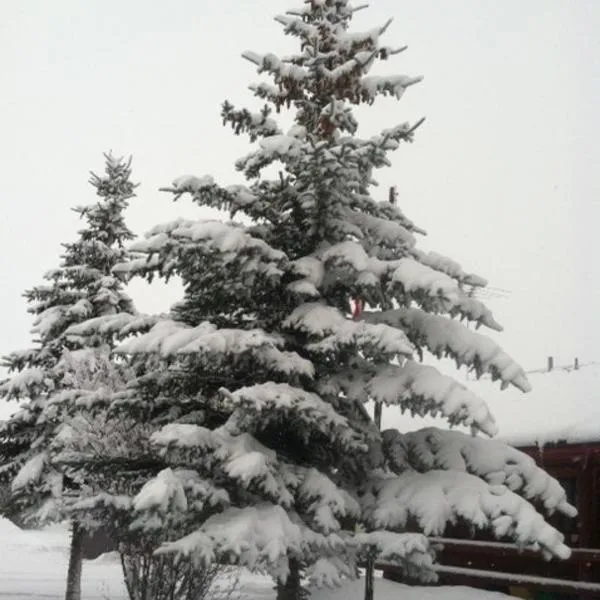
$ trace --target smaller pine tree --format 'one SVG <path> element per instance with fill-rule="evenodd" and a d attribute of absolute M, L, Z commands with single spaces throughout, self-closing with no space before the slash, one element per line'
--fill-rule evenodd
<path fill-rule="evenodd" d="M 40 523 L 65 518 L 68 501 L 80 494 L 86 482 L 75 470 L 62 467 L 57 459 L 66 437 L 73 429 L 70 424 L 76 411 L 70 404 L 75 389 L 82 384 L 82 373 L 86 373 L 85 381 L 119 380 L 121 367 L 110 359 L 113 338 L 98 332 L 84 339 L 67 334 L 67 328 L 93 317 L 134 311 L 132 302 L 123 289 L 123 281 L 112 273 L 113 266 L 129 256 L 124 246 L 135 237 L 125 224 L 124 214 L 136 186 L 130 181 L 131 163 L 107 153 L 103 177 L 92 173 L 90 181 L 100 199 L 95 204 L 74 208 L 85 224 L 75 242 L 66 244 L 59 266 L 45 274 L 44 283 L 25 292 L 30 312 L 34 317 L 34 346 L 28 350 L 14 352 L 4 358 L 4 366 L 8 368 L 9 377 L 0 384 L 0 399 L 22 402 L 20 409 L 7 421 L 0 425 L 0 480 L 11 485 L 12 495 L 4 512 L 24 520 Z M 72 600 L 80 597 L 81 562 L 84 531 L 78 520 L 72 523 L 72 536 L 66 598 Z"/>
<path fill-rule="evenodd" d="M 124 292 L 122 280 L 112 273 L 112 267 L 128 257 L 125 245 L 135 237 L 125 224 L 124 214 L 136 186 L 130 181 L 131 162 L 106 154 L 106 174 L 102 177 L 92 173 L 90 181 L 100 199 L 95 204 L 74 208 L 85 224 L 75 242 L 65 244 L 60 265 L 45 274 L 44 283 L 27 290 L 24 295 L 29 305 L 28 311 L 34 316 L 34 347 L 14 352 L 3 359 L 4 366 L 8 368 L 9 376 L 0 386 L 0 399 L 24 402 L 16 414 L 1 426 L 0 433 L 0 477 L 11 481 L 19 510 L 36 509 L 28 516 L 44 519 L 55 515 L 64 486 L 74 484 L 52 468 L 52 444 L 62 424 L 63 404 L 68 400 L 68 391 L 76 384 L 72 374 L 74 361 L 94 359 L 87 349 L 99 349 L 112 343 L 110 338 L 97 334 L 84 340 L 65 334 L 69 327 L 96 316 L 135 311 L 132 302 Z"/>

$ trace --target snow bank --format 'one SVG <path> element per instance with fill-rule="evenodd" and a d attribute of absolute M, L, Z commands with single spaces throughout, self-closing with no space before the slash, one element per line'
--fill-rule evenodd
<path fill-rule="evenodd" d="M 38 531 L 21 530 L 6 519 L 0 518 L 0 597 L 7 600 L 21 600 L 25 598 L 32 600 L 59 600 L 64 598 L 64 593 L 68 559 L 69 534 L 66 525 L 57 525 Z M 106 554 L 93 561 L 84 561 L 82 584 L 82 600 L 125 600 L 127 596 L 122 580 L 121 568 L 116 555 Z M 399 598 L 406 600 L 501 600 L 509 596 L 462 587 L 411 587 L 381 579 L 376 579 L 376 600 L 395 600 Z M 275 600 L 272 578 L 242 570 L 232 599 L 259 600 Z M 362 600 L 364 591 L 364 580 L 347 583 L 343 588 L 313 590 L 311 600 Z M 229 582 L 218 582 L 217 589 L 229 589 Z"/>
<path fill-rule="evenodd" d="M 0 597 L 7 600 L 15 600 L 25 598 L 32 600 L 42 599 L 51 600 L 64 598 L 68 560 L 69 532 L 65 525 L 57 525 L 38 531 L 22 530 L 0 516 Z M 122 580 L 120 564 L 115 556 L 107 555 L 93 561 L 85 561 L 83 566 L 82 593 L 83 600 L 125 600 L 127 596 Z"/>
<path fill-rule="evenodd" d="M 460 586 L 414 587 L 381 579 L 375 579 L 375 600 L 499 600 L 511 598 L 504 594 L 493 592 L 488 592 L 468 587 Z M 364 596 L 364 580 L 360 579 L 337 589 L 324 589 L 313 592 L 310 600 L 362 600 Z"/>

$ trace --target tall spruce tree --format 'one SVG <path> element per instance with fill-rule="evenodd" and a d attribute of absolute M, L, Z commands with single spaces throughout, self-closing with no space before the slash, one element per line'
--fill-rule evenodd
<path fill-rule="evenodd" d="M 68 501 L 79 495 L 85 481 L 73 470 L 65 469 L 57 460 L 76 409 L 69 403 L 75 398 L 74 391 L 82 387 L 82 372 L 88 384 L 90 380 L 106 385 L 120 379 L 120 366 L 111 360 L 112 336 L 97 331 L 85 338 L 69 336 L 66 332 L 69 327 L 93 317 L 135 312 L 132 303 L 124 291 L 123 282 L 112 273 L 113 266 L 127 259 L 128 253 L 125 247 L 134 237 L 125 224 L 124 212 L 134 194 L 135 185 L 130 181 L 131 163 L 107 154 L 104 176 L 92 175 L 90 181 L 100 199 L 96 203 L 74 209 L 85 223 L 75 242 L 66 244 L 59 267 L 46 273 L 44 283 L 25 292 L 30 314 L 34 315 L 34 347 L 8 355 L 3 361 L 10 375 L 0 386 L 0 399 L 24 402 L 15 415 L 0 425 L 0 477 L 12 486 L 12 498 L 6 511 L 27 520 L 41 522 L 65 518 Z M 78 521 L 74 521 L 67 589 L 68 600 L 80 597 L 81 555 L 84 532 Z"/>
<path fill-rule="evenodd" d="M 415 358 L 448 356 L 507 386 L 530 389 L 524 371 L 491 340 L 460 323 L 465 320 L 500 331 L 489 309 L 467 293 L 468 286 L 485 286 L 483 278 L 465 272 L 455 261 L 415 247 L 420 230 L 393 204 L 373 198 L 374 169 L 390 165 L 388 154 L 413 137 L 417 124 L 398 124 L 372 137 L 360 138 L 353 105 L 372 104 L 381 95 L 400 97 L 419 77 L 369 75 L 370 68 L 402 50 L 379 43 L 389 24 L 359 33 L 348 29 L 355 10 L 347 0 L 312 0 L 276 19 L 288 34 L 299 38 L 300 52 L 285 58 L 248 52 L 243 56 L 272 79 L 250 87 L 266 106 L 256 113 L 224 103 L 221 117 L 238 134 L 248 134 L 255 149 L 235 163 L 249 184 L 221 186 L 210 177 L 181 176 L 167 189 L 177 198 L 188 193 L 197 204 L 244 214 L 252 223 L 181 220 L 156 227 L 132 249 L 148 254 L 117 269 L 151 277 L 180 275 L 186 288 L 182 301 L 146 333 L 124 341 L 117 351 L 154 361 L 127 394 L 99 399 L 115 411 L 124 410 L 159 428 L 150 438 L 154 455 L 165 467 L 149 479 L 131 502 L 138 530 L 167 532 L 171 539 L 158 552 L 193 556 L 199 561 L 228 560 L 269 571 L 277 580 L 278 600 L 302 598 L 304 575 L 317 585 L 338 583 L 343 576 L 356 576 L 358 562 L 373 557 L 398 563 L 409 579 L 435 580 L 434 559 L 426 537 L 461 521 L 558 558 L 569 555 L 562 536 L 533 508 L 575 514 L 559 484 L 518 451 L 485 437 L 496 434 L 496 424 L 485 403 L 462 385 Z M 379 431 L 362 406 L 370 400 L 421 414 L 442 414 L 451 425 L 470 425 L 474 435 L 434 429 L 413 432 Z M 79 326 L 79 334 L 101 327 L 125 338 L 134 324 L 108 317 Z M 273 113 L 290 109 L 295 123 L 283 133 Z M 352 297 L 368 308 L 351 318 L 348 305 Z M 103 498 L 104 506 L 117 510 L 120 500 Z M 264 169 L 279 165 L 279 174 L 271 179 Z"/>

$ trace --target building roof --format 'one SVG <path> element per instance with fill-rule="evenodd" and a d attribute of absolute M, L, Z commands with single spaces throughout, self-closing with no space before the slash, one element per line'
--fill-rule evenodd
<path fill-rule="evenodd" d="M 527 395 L 512 387 L 502 391 L 498 383 L 489 379 L 473 380 L 458 379 L 487 403 L 499 426 L 499 433 L 497 438 L 516 446 L 539 445 L 562 442 L 573 443 L 595 442 L 600 441 L 600 364 L 588 364 L 577 370 L 558 368 L 550 372 L 532 372 L 528 376 L 533 389 Z M 396 408 L 390 407 L 383 410 L 383 427 L 407 431 L 429 426 L 448 428 L 447 422 L 439 418 L 413 418 L 409 414 L 401 415 Z"/>

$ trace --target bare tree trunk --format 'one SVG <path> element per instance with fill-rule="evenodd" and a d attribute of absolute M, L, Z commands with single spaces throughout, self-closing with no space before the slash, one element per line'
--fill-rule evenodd
<path fill-rule="evenodd" d="M 366 565 L 365 576 L 365 585 L 364 600 L 374 600 L 374 563 L 373 559 L 369 558 Z"/>
<path fill-rule="evenodd" d="M 306 595 L 301 585 L 301 571 L 299 562 L 296 559 L 290 558 L 289 563 L 290 572 L 284 585 L 278 581 L 277 586 L 277 595 L 276 600 L 304 600 Z"/>
<path fill-rule="evenodd" d="M 66 589 L 65 600 L 81 600 L 81 584 L 83 545 L 84 530 L 77 521 L 72 521 L 72 532 Z"/>
<path fill-rule="evenodd" d="M 374 560 L 370 557 L 367 561 L 365 568 L 365 583 L 364 600 L 374 600 Z M 382 411 L 382 402 L 376 402 L 374 409 L 374 421 L 377 428 L 381 431 Z M 390 201 L 391 203 L 392 191 L 394 188 L 390 188 Z"/>

